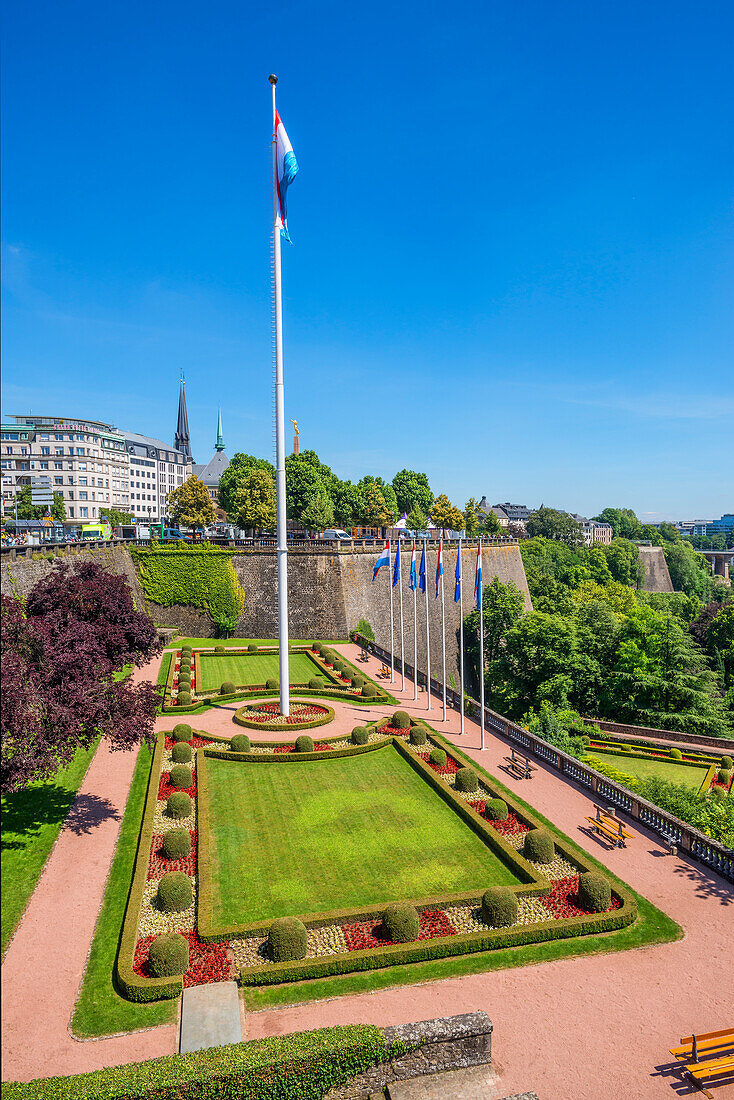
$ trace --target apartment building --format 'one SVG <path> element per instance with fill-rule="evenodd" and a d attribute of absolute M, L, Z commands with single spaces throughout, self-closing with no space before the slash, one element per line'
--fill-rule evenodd
<path fill-rule="evenodd" d="M 187 453 L 158 439 L 129 432 L 124 432 L 125 446 L 129 461 L 129 509 L 135 520 L 156 522 L 167 517 L 167 496 L 175 488 L 179 487 L 192 472 L 191 458 Z"/>
<path fill-rule="evenodd" d="M 68 523 L 75 524 L 98 521 L 102 510 L 108 508 L 129 509 L 129 462 L 123 435 L 112 425 L 90 420 L 58 417 L 29 416 L 10 416 L 8 422 L 0 425 L 0 439 L 3 511 L 6 515 L 13 511 L 16 493 L 25 486 L 47 487 L 62 494 Z"/>
<path fill-rule="evenodd" d="M 588 519 L 577 514 L 571 514 L 573 519 L 583 528 L 584 540 L 585 545 L 589 547 L 595 544 L 608 545 L 611 543 L 613 536 L 613 529 L 611 525 L 607 523 Z"/>

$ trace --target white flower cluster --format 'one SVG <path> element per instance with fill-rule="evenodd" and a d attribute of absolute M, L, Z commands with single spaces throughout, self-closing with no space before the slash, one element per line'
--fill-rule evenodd
<path fill-rule="evenodd" d="M 158 909 L 156 902 L 156 898 L 159 880 L 151 880 L 147 882 L 144 890 L 139 921 L 138 938 L 170 932 L 188 932 L 194 929 L 196 922 L 196 908 L 197 886 L 196 876 L 189 876 L 193 892 L 193 904 L 181 912 L 166 913 Z"/>
<path fill-rule="evenodd" d="M 190 831 L 196 829 L 196 800 L 192 799 L 192 810 L 191 814 L 184 818 L 172 818 L 166 815 L 166 801 L 157 801 L 153 821 L 153 834 L 162 834 L 172 829 L 181 828 L 185 828 Z"/>
<path fill-rule="evenodd" d="M 534 865 L 540 873 L 552 881 L 568 878 L 579 874 L 579 869 L 560 856 L 556 855 L 553 860 L 548 863 L 534 863 Z"/>

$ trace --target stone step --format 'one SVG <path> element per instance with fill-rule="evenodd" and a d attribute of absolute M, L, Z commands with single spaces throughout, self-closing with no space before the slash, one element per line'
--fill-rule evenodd
<path fill-rule="evenodd" d="M 388 1100 L 498 1100 L 505 1094 L 496 1074 L 489 1065 L 480 1065 L 442 1072 L 390 1083 L 386 1089 Z M 538 1100 L 534 1093 L 528 1093 L 516 1098 L 505 1097 L 505 1100 Z"/>
<path fill-rule="evenodd" d="M 179 1052 L 183 1053 L 240 1042 L 242 1035 L 237 982 L 232 981 L 211 983 L 183 990 Z"/>

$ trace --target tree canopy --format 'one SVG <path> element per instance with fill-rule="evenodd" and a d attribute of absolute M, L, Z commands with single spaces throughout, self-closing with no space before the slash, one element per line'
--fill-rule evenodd
<path fill-rule="evenodd" d="M 462 511 L 450 502 L 446 494 L 440 494 L 434 501 L 430 511 L 431 519 L 435 527 L 443 530 L 462 531 L 464 526 L 464 517 Z"/>
<path fill-rule="evenodd" d="M 216 520 L 216 512 L 208 490 L 202 481 L 192 474 L 182 485 L 171 491 L 168 495 L 171 517 L 175 523 L 184 526 L 198 528 L 204 528 L 211 525 Z"/>
<path fill-rule="evenodd" d="M 392 486 L 395 493 L 397 510 L 400 515 L 411 512 L 416 505 L 425 514 L 429 513 L 434 499 L 434 495 L 430 487 L 427 475 L 423 473 L 404 469 L 395 474 L 392 480 Z"/>
<path fill-rule="evenodd" d="M 532 537 L 540 536 L 565 543 L 571 546 L 579 545 L 583 540 L 583 530 L 578 523 L 570 514 L 541 505 L 540 508 L 530 513 L 526 526 L 528 534 Z"/>
<path fill-rule="evenodd" d="M 235 522 L 240 528 L 257 532 L 274 530 L 276 521 L 276 499 L 274 479 L 271 473 L 263 467 L 253 467 L 238 484 L 235 496 Z"/>

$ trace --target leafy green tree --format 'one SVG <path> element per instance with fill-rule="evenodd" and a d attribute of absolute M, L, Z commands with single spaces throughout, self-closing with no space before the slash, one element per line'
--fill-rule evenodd
<path fill-rule="evenodd" d="M 495 577 L 491 582 L 483 586 L 484 648 L 487 685 L 491 693 L 493 686 L 496 661 L 499 657 L 502 644 L 508 632 L 524 613 L 524 595 L 513 582 L 506 584 Z M 464 619 L 465 633 L 465 650 L 475 670 L 475 674 L 479 676 L 479 612 L 476 608 Z"/>
<path fill-rule="evenodd" d="M 446 494 L 440 494 L 434 501 L 430 513 L 431 519 L 435 526 L 443 530 L 462 531 L 464 524 L 464 516 L 460 509 L 451 503 Z"/>
<path fill-rule="evenodd" d="M 542 506 L 535 511 L 531 512 L 526 525 L 528 533 L 531 537 L 541 536 L 553 540 L 563 542 L 570 546 L 580 545 L 583 541 L 583 529 L 573 518 L 570 514 Z"/>
<path fill-rule="evenodd" d="M 659 525 L 658 531 L 661 537 L 664 541 L 674 543 L 680 541 L 680 532 L 670 523 L 664 522 Z"/>
<path fill-rule="evenodd" d="M 478 535 L 480 524 L 480 514 L 478 504 L 475 498 L 471 497 L 466 503 L 464 509 L 464 529 L 465 533 L 468 538 L 473 538 Z"/>
<path fill-rule="evenodd" d="M 423 513 L 429 513 L 434 500 L 434 496 L 429 484 L 427 474 L 404 469 L 395 474 L 392 480 L 392 486 L 396 499 L 396 507 L 399 514 L 408 513 L 417 505 Z"/>
<path fill-rule="evenodd" d="M 236 520 L 237 526 L 245 530 L 262 531 L 273 531 L 276 523 L 276 496 L 274 478 L 267 469 L 255 467 L 251 469 L 238 486 L 235 498 Z"/>
<path fill-rule="evenodd" d="M 214 506 L 207 488 L 197 476 L 191 475 L 182 485 L 171 491 L 168 495 L 171 517 L 178 525 L 197 528 L 203 528 L 212 524 L 216 517 Z"/>
<path fill-rule="evenodd" d="M 322 479 L 317 458 L 313 461 L 314 452 L 304 452 L 303 454 L 286 456 L 285 462 L 286 480 L 286 511 L 289 519 L 302 520 L 302 514 L 309 503 L 319 490 L 323 489 L 329 493 Z"/>
<path fill-rule="evenodd" d="M 275 478 L 275 467 L 268 461 L 251 455 L 238 452 L 234 454 L 229 465 L 220 478 L 217 495 L 219 505 L 227 514 L 230 519 L 235 523 L 237 512 L 236 499 L 237 490 L 247 476 L 255 469 L 263 469 L 268 471 L 273 479 Z"/>
<path fill-rule="evenodd" d="M 697 553 L 688 542 L 682 540 L 675 543 L 665 543 L 663 549 L 672 583 L 675 590 L 684 592 L 689 595 L 695 595 L 705 601 L 712 595 L 717 582 L 713 582 L 708 561 Z"/>
<path fill-rule="evenodd" d="M 478 512 L 479 526 L 479 534 L 489 536 L 494 536 L 503 534 L 503 529 L 495 512 L 490 508 L 486 513 L 481 510 Z"/>
<path fill-rule="evenodd" d="M 642 570 L 638 548 L 634 543 L 625 538 L 617 537 L 603 550 L 612 579 L 622 584 L 637 588 L 642 583 Z"/>
<path fill-rule="evenodd" d="M 301 514 L 301 521 L 306 529 L 312 531 L 322 531 L 333 526 L 334 520 L 334 507 L 330 497 L 325 487 L 319 486 L 307 503 Z"/>
<path fill-rule="evenodd" d="M 428 518 L 427 514 L 423 512 L 420 508 L 416 506 L 408 513 L 406 521 L 408 529 L 421 531 L 427 529 Z"/>
<path fill-rule="evenodd" d="M 614 536 L 629 539 L 640 539 L 642 535 L 642 526 L 634 511 L 627 508 L 604 508 L 601 513 L 593 518 L 598 521 L 608 523 L 612 526 Z"/>
<path fill-rule="evenodd" d="M 333 487 L 334 517 L 335 523 L 348 530 L 358 524 L 363 510 L 363 502 L 359 488 L 350 481 L 342 481 L 334 479 Z"/>
<path fill-rule="evenodd" d="M 17 519 L 32 520 L 42 520 L 49 512 L 49 508 L 45 505 L 33 505 L 32 500 L 31 486 L 24 486 L 17 491 Z M 54 491 L 52 495 L 52 504 L 50 508 L 50 514 L 55 520 L 62 522 L 67 518 L 62 493 Z"/>
<path fill-rule="evenodd" d="M 124 525 L 129 525 L 133 523 L 133 517 L 132 513 L 119 510 L 117 508 L 105 509 L 100 509 L 100 518 L 107 520 L 113 528 Z"/>
<path fill-rule="evenodd" d="M 359 483 L 359 487 L 363 504 L 363 509 L 361 519 L 363 525 L 370 527 L 383 527 L 392 525 L 396 520 L 396 507 L 390 505 L 387 501 L 384 492 L 385 486 L 381 479 L 367 476 Z"/>

